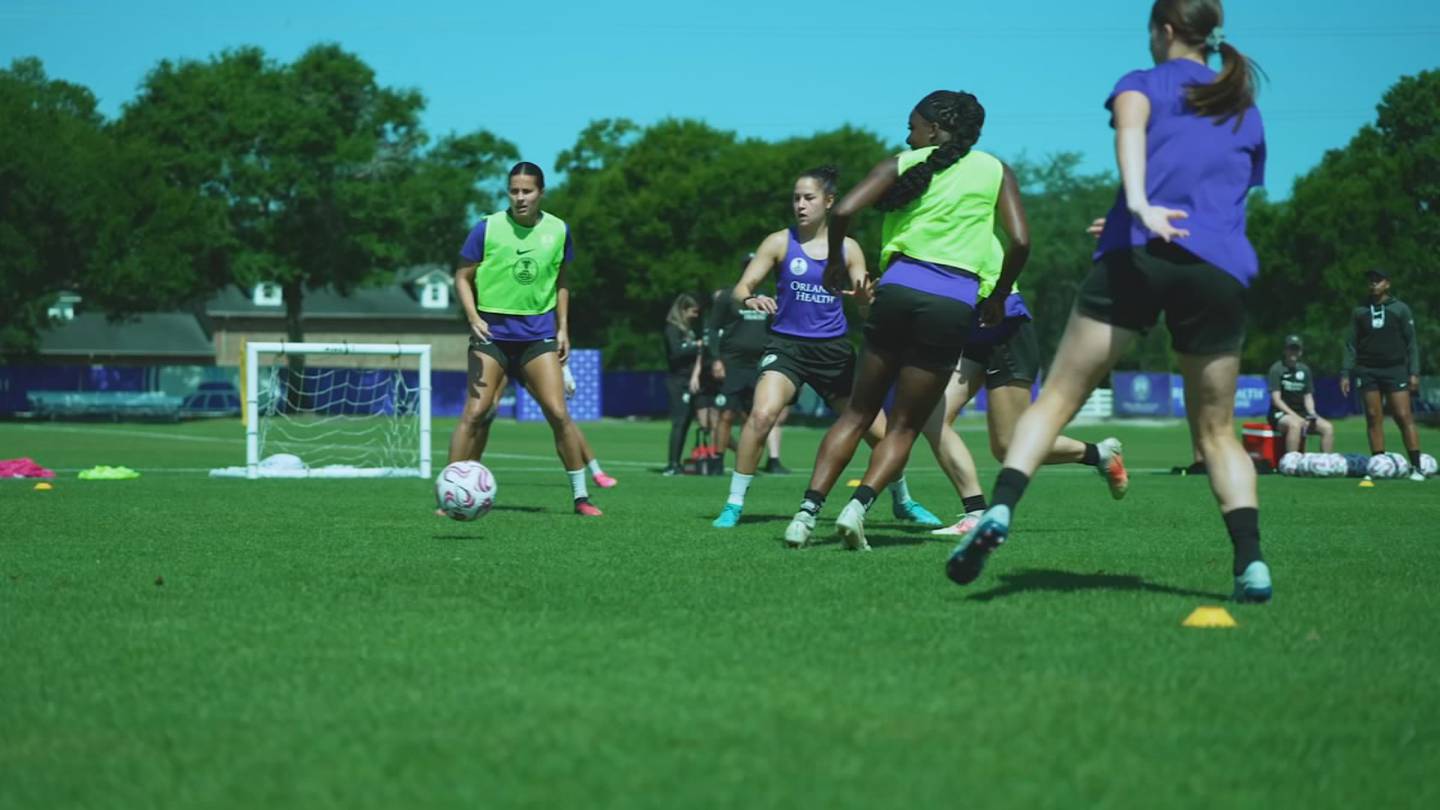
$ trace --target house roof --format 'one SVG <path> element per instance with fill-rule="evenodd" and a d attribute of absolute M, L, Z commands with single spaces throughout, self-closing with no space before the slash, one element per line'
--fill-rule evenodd
<path fill-rule="evenodd" d="M 379 318 L 398 318 L 454 321 L 459 310 L 456 301 L 452 299 L 446 308 L 427 308 L 422 305 L 413 284 L 393 284 L 388 286 L 357 288 L 348 295 L 342 295 L 330 287 L 306 291 L 303 303 L 303 317 L 375 319 Z M 284 318 L 284 306 L 256 306 L 248 290 L 232 284 L 221 290 L 206 303 L 206 315 L 213 318 L 237 317 L 258 318 Z"/>
<path fill-rule="evenodd" d="M 112 322 L 101 313 L 79 313 L 71 320 L 60 321 L 41 333 L 39 351 L 41 355 L 82 356 L 153 356 L 194 357 L 214 356 L 214 348 L 210 338 L 201 327 L 195 315 L 188 313 L 150 313 Z"/>

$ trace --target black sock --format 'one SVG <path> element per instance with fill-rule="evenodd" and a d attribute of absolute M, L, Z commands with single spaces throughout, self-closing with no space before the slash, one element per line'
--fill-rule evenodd
<path fill-rule="evenodd" d="M 1233 510 L 1222 515 L 1234 547 L 1234 576 L 1240 576 L 1249 564 L 1262 559 L 1259 546 L 1260 540 L 1258 524 L 1258 508 L 1247 507 Z"/>
<path fill-rule="evenodd" d="M 1085 445 L 1084 454 L 1081 463 L 1088 466 L 1098 467 L 1100 460 L 1097 444 L 1087 442 Z"/>
<path fill-rule="evenodd" d="M 1381 450 L 1383 451 L 1372 451 L 1372 457 L 1377 456 L 1384 455 L 1385 451 Z"/>
<path fill-rule="evenodd" d="M 992 501 L 995 506 L 1005 505 L 1013 511 L 1021 498 L 1029 482 L 1029 477 L 1016 469 L 1006 467 L 1002 469 L 997 477 Z"/>
<path fill-rule="evenodd" d="M 825 496 L 818 491 L 812 490 L 807 490 L 804 494 L 800 510 L 808 513 L 813 516 L 817 516 L 823 507 L 825 500 Z"/>
<path fill-rule="evenodd" d="M 973 512 L 983 511 L 987 508 L 987 504 L 984 494 L 966 497 L 962 499 L 962 508 L 966 514 Z"/>
<path fill-rule="evenodd" d="M 1410 450 L 1408 453 L 1409 459 L 1412 469 L 1419 471 L 1421 468 L 1421 452 L 1418 450 Z"/>
<path fill-rule="evenodd" d="M 853 491 L 852 498 L 860 503 L 868 511 L 876 498 L 877 494 L 873 488 L 862 484 Z"/>

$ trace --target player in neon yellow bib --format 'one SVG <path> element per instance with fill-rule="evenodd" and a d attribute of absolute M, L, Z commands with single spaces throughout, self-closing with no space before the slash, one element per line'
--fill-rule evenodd
<path fill-rule="evenodd" d="M 512 167 L 508 183 L 509 209 L 488 216 L 472 230 L 461 252 L 462 262 L 454 274 L 457 297 L 470 326 L 469 382 L 465 407 L 450 440 L 449 461 L 479 460 L 485 446 L 495 403 L 510 377 L 516 377 L 539 404 L 554 433 L 557 451 L 571 482 L 575 513 L 584 516 L 598 516 L 602 513 L 589 501 L 582 435 L 567 411 L 562 365 L 570 351 L 568 332 L 569 293 L 564 270 L 573 250 L 566 223 L 539 208 L 545 184 L 542 170 L 533 163 L 523 162 Z"/>

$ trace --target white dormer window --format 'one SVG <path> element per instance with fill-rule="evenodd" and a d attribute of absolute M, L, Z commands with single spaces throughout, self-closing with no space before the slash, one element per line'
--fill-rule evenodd
<path fill-rule="evenodd" d="M 257 306 L 280 306 L 283 302 L 282 288 L 278 284 L 265 282 L 254 285 L 252 293 L 252 303 Z"/>
<path fill-rule="evenodd" d="M 432 309 L 443 309 L 449 307 L 449 284 L 439 281 L 426 281 L 421 288 L 420 302 L 422 307 Z"/>
<path fill-rule="evenodd" d="M 74 293 L 61 293 L 47 311 L 48 318 L 67 321 L 73 320 L 75 316 L 75 305 L 82 299 Z"/>

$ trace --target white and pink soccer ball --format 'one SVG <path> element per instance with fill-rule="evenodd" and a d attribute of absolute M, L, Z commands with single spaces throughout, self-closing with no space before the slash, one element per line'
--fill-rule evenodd
<path fill-rule="evenodd" d="M 1301 474 L 1301 467 L 1304 455 L 1298 452 L 1290 452 L 1283 455 L 1280 460 L 1278 467 L 1279 472 L 1284 475 L 1293 476 Z"/>
<path fill-rule="evenodd" d="M 492 473 L 483 465 L 475 461 L 460 461 L 448 465 L 441 471 L 435 482 L 437 507 L 449 517 L 458 521 L 471 521 L 483 516 L 492 508 L 497 491 L 497 483 Z"/>

